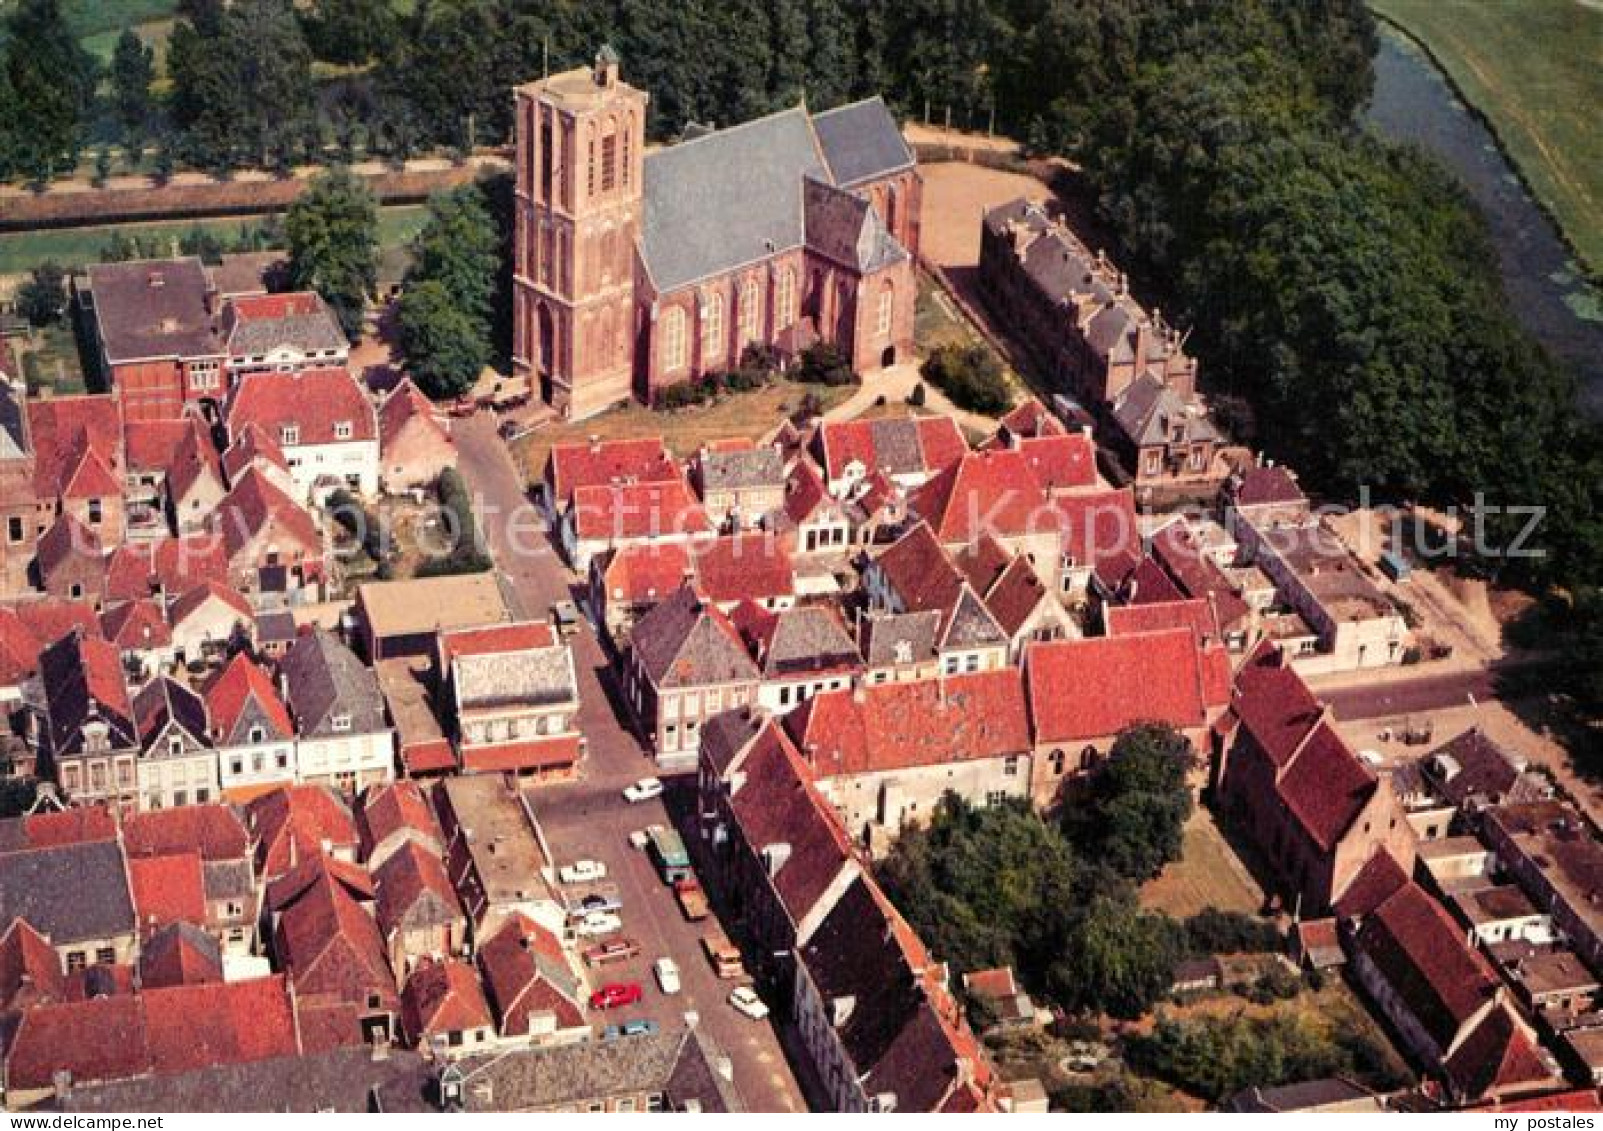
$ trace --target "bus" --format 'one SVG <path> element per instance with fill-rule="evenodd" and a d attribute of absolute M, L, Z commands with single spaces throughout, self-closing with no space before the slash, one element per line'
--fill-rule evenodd
<path fill-rule="evenodd" d="M 653 825 L 648 830 L 648 851 L 664 883 L 671 884 L 691 874 L 690 861 L 682 839 L 676 831 L 665 826 Z"/>

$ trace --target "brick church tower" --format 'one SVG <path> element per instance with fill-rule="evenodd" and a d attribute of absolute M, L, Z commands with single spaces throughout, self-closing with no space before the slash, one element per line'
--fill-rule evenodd
<path fill-rule="evenodd" d="M 517 210 L 514 328 L 514 370 L 538 389 L 542 399 L 571 418 L 582 418 L 631 396 L 636 256 L 642 209 L 644 128 L 648 95 L 620 81 L 617 53 L 604 45 L 591 68 L 563 72 L 520 87 L 516 91 L 516 188 Z"/>

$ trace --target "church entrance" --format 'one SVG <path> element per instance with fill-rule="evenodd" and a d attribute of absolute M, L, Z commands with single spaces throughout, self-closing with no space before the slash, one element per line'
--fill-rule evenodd
<path fill-rule="evenodd" d="M 554 326 L 549 308 L 542 303 L 537 306 L 538 338 L 538 350 L 537 365 L 540 379 L 541 397 L 545 403 L 551 403 L 553 392 L 552 376 L 555 358 Z"/>
<path fill-rule="evenodd" d="M 896 362 L 896 350 L 894 346 L 888 346 L 883 352 L 881 358 L 881 366 L 885 368 L 893 366 Z"/>

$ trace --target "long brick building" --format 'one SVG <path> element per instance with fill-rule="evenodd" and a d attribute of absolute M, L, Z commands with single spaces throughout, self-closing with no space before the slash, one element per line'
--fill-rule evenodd
<path fill-rule="evenodd" d="M 576 419 L 632 397 L 649 401 L 665 387 L 734 367 L 747 344 L 768 344 L 791 356 L 817 339 L 838 343 L 861 372 L 905 358 L 912 348 L 921 183 L 912 154 L 883 103 L 877 98 L 813 115 L 802 105 L 721 131 L 693 126 L 679 143 L 646 154 L 644 132 L 648 94 L 620 80 L 617 55 L 603 47 L 594 65 L 550 76 L 516 89 L 517 196 L 514 365 L 548 403 Z"/>

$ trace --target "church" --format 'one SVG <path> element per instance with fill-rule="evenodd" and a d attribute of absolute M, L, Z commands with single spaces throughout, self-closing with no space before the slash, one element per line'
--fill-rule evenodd
<path fill-rule="evenodd" d="M 649 404 L 665 387 L 734 368 L 747 344 L 767 344 L 789 358 L 819 340 L 836 343 L 861 373 L 911 357 L 922 185 L 913 154 L 884 103 L 877 98 L 814 114 L 801 105 L 725 129 L 692 125 L 678 143 L 646 152 L 644 130 L 649 95 L 620 80 L 618 55 L 604 46 L 592 66 L 556 74 L 516 89 L 515 369 L 562 416 L 578 420 L 633 397 Z"/>

